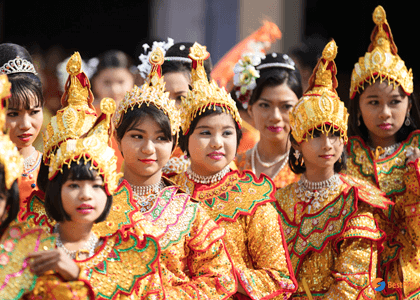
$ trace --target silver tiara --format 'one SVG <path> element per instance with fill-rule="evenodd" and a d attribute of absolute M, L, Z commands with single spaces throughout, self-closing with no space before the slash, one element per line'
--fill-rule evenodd
<path fill-rule="evenodd" d="M 293 60 L 286 54 L 283 54 L 282 56 L 285 61 L 285 63 L 276 62 L 261 64 L 255 68 L 259 70 L 261 69 L 275 67 L 279 67 L 286 68 L 291 70 L 295 70 L 295 64 Z M 271 56 L 275 58 L 277 57 L 277 53 L 272 53 Z"/>
<path fill-rule="evenodd" d="M 33 64 L 29 61 L 25 59 L 23 59 L 18 56 L 14 59 L 10 60 L 6 63 L 0 68 L 0 73 L 6 74 L 21 73 L 32 73 L 36 75 L 38 75 L 38 74 L 35 69 Z"/>
<path fill-rule="evenodd" d="M 286 68 L 291 70 L 295 70 L 295 67 L 289 64 L 276 62 L 272 62 L 274 63 L 270 63 L 262 64 L 256 67 L 256 69 L 260 70 L 261 69 L 275 67 L 281 67 Z"/>
<path fill-rule="evenodd" d="M 171 57 L 165 57 L 165 61 L 177 61 L 189 63 L 192 63 L 192 60 L 189 58 L 183 57 L 173 56 Z"/>

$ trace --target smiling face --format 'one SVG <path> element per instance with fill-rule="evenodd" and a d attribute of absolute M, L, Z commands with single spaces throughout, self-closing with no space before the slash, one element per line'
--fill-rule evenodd
<path fill-rule="evenodd" d="M 136 178 L 135 182 L 129 182 L 136 185 L 150 184 L 157 183 L 161 178 L 161 170 L 169 160 L 172 152 L 173 142 L 167 138 L 157 122 L 151 116 L 147 115 L 141 121 L 134 124 L 128 128 L 119 142 L 119 148 L 123 155 L 125 160 L 124 175 L 125 178 Z"/>
<path fill-rule="evenodd" d="M 259 130 L 261 138 L 272 141 L 275 140 L 279 141 L 287 139 L 290 131 L 289 113 L 299 100 L 295 93 L 285 84 L 274 86 L 268 86 L 264 88 L 258 100 L 253 105 L 248 108 L 248 112 L 254 121 L 255 127 Z"/>
<path fill-rule="evenodd" d="M 181 105 L 182 97 L 186 97 L 189 90 L 190 79 L 189 78 L 189 74 L 185 72 L 170 72 L 164 74 L 165 87 L 166 91 L 170 93 L 169 96 L 170 99 L 175 99 L 177 106 Z"/>
<path fill-rule="evenodd" d="M 11 141 L 14 142 L 19 150 L 23 148 L 30 147 L 38 135 L 42 125 L 43 119 L 43 110 L 41 106 L 39 106 L 39 101 L 34 97 L 30 98 L 29 107 L 26 108 L 24 107 L 9 107 L 7 112 L 6 119 L 6 128 L 9 129 L 9 133 Z"/>
<path fill-rule="evenodd" d="M 231 115 L 227 113 L 215 113 L 201 118 L 198 122 L 192 134 L 190 135 L 188 143 L 188 152 L 190 153 L 191 165 L 191 169 L 199 175 L 206 176 L 214 175 L 219 172 L 228 165 L 235 158 L 237 147 L 237 136 L 235 123 Z"/>
<path fill-rule="evenodd" d="M 367 87 L 360 96 L 359 105 L 361 117 L 369 132 L 369 136 L 374 144 L 373 146 L 389 146 L 395 143 L 398 130 L 403 126 L 407 113 L 411 107 L 408 97 L 402 90 L 400 87 L 394 89 L 394 85 L 389 85 L 387 81 L 382 82 L 376 81 L 374 84 Z"/>
<path fill-rule="evenodd" d="M 107 202 L 107 195 L 104 188 L 104 183 L 101 176 L 97 176 L 92 180 L 75 180 L 69 179 L 62 185 L 61 194 L 61 198 L 64 211 L 69 215 L 72 222 L 83 223 L 93 223 L 100 217 L 104 210 Z"/>
<path fill-rule="evenodd" d="M 340 137 L 340 132 L 331 133 L 323 133 L 319 130 L 315 130 L 312 138 L 308 137 L 308 141 L 304 141 L 298 145 L 294 144 L 293 147 L 302 153 L 306 170 L 313 174 L 328 174 L 332 175 L 334 172 L 334 165 L 340 158 L 342 154 L 344 146 L 344 142 Z"/>

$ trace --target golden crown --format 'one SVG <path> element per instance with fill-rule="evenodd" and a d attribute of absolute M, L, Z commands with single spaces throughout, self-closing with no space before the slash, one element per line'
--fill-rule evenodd
<path fill-rule="evenodd" d="M 336 66 L 334 60 L 337 53 L 337 47 L 335 41 L 331 40 L 325 47 L 322 54 L 322 58 L 318 62 L 309 81 L 309 87 L 302 97 L 290 113 L 289 112 L 293 138 L 299 143 L 308 139 L 308 135 L 312 137 L 314 128 L 318 128 L 324 133 L 339 131 L 341 137 L 347 143 L 347 125 L 348 115 L 347 110 L 343 103 L 338 96 L 336 90 L 338 83 L 336 77 Z"/>
<path fill-rule="evenodd" d="M 115 101 L 110 98 L 103 98 L 100 104 L 102 114 L 97 119 L 93 127 L 88 132 L 86 136 L 75 139 L 70 139 L 63 142 L 59 147 L 56 154 L 51 154 L 51 160 L 49 172 L 49 179 L 52 180 L 59 172 L 63 172 L 64 165 L 70 166 L 73 161 L 78 162 L 83 158 L 85 162 L 91 161 L 91 168 L 96 170 L 98 174 L 104 176 L 105 189 L 108 195 L 112 195 L 117 187 L 119 178 L 123 175 L 117 172 L 117 158 L 114 150 L 110 145 L 110 139 L 112 135 L 111 116 L 115 112 L 116 106 Z"/>
<path fill-rule="evenodd" d="M 170 120 L 172 136 L 178 133 L 181 121 L 179 111 L 176 106 L 175 100 L 169 99 L 169 92 L 165 92 L 165 83 L 161 74 L 161 66 L 164 61 L 164 54 L 161 48 L 157 47 L 150 55 L 149 61 L 152 66 L 151 70 L 148 76 L 148 82 L 144 83 L 140 88 L 136 86 L 129 92 L 127 92 L 124 98 L 120 103 L 114 120 L 115 127 L 118 128 L 124 115 L 128 109 L 133 109 L 135 106 L 140 107 L 144 104 L 148 106 L 151 104 L 155 106 L 166 114 Z"/>
<path fill-rule="evenodd" d="M 5 129 L 5 123 L 8 103 L 8 99 L 11 95 L 10 91 L 11 85 L 6 74 L 2 74 L 0 77 L 0 164 L 4 166 L 5 176 L 5 184 L 7 189 L 10 189 L 15 180 L 19 178 L 23 172 L 23 158 L 19 152 L 15 144 L 10 140 L 9 135 L 4 133 Z"/>
<path fill-rule="evenodd" d="M 192 90 L 188 92 L 187 97 L 182 100 L 181 110 L 181 114 L 184 118 L 181 125 L 183 134 L 187 134 L 188 131 L 192 122 L 198 114 L 200 115 L 208 109 L 215 109 L 217 105 L 222 108 L 226 113 L 230 113 L 241 129 L 242 120 L 241 118 L 235 102 L 227 92 L 224 87 L 220 88 L 214 80 L 209 83 L 203 64 L 204 62 L 210 55 L 205 46 L 202 46 L 196 42 L 190 49 L 189 57 L 193 60 L 191 73 L 192 85 Z"/>
<path fill-rule="evenodd" d="M 353 70 L 351 79 L 350 98 L 353 99 L 367 81 L 371 86 L 378 79 L 381 81 L 387 80 L 389 84 L 393 84 L 394 87 L 401 86 L 405 93 L 409 96 L 413 91 L 413 76 L 411 68 L 408 72 L 404 62 L 397 53 L 397 48 L 394 42 L 390 27 L 387 21 L 385 11 L 382 6 L 377 6 L 374 11 L 373 16 L 373 20 L 376 25 L 371 35 L 371 43 L 365 56 L 359 58 L 359 62 L 355 64 L 355 68 Z"/>
<path fill-rule="evenodd" d="M 44 147 L 44 162 L 48 164 L 51 155 L 63 141 L 70 139 L 75 139 L 86 133 L 92 126 L 96 120 L 97 116 L 96 112 L 92 104 L 94 98 L 91 91 L 89 81 L 86 75 L 81 69 L 81 65 L 82 61 L 79 53 L 75 52 L 68 61 L 66 69 L 69 75 L 65 87 L 65 91 L 62 97 L 61 102 L 63 108 L 57 111 L 56 116 L 53 116 L 43 135 Z"/>

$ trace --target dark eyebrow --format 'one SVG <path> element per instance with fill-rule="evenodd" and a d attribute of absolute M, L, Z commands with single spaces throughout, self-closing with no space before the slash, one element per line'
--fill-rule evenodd
<path fill-rule="evenodd" d="M 280 103 L 284 104 L 283 103 L 291 102 L 295 99 L 287 99 L 283 100 L 280 100 Z M 262 98 L 261 97 L 257 100 L 261 100 L 271 103 L 274 102 L 268 99 Z"/>
<path fill-rule="evenodd" d="M 202 125 L 197 127 L 195 128 L 197 129 L 201 129 L 199 128 L 204 129 L 209 129 L 213 128 L 210 126 Z M 222 128 L 222 129 L 235 128 L 235 127 L 231 125 L 227 125 Z"/>
<path fill-rule="evenodd" d="M 146 133 L 146 131 L 142 129 L 136 128 L 138 127 L 133 127 L 129 129 L 128 128 L 127 132 L 132 131 L 137 131 L 141 133 Z M 156 131 L 155 130 L 155 134 L 159 134 L 165 132 L 161 129 Z"/>

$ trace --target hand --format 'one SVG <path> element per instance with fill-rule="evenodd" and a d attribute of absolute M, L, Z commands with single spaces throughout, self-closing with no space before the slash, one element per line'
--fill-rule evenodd
<path fill-rule="evenodd" d="M 29 260 L 29 264 L 32 272 L 38 276 L 42 275 L 46 272 L 50 270 L 54 271 L 62 276 L 65 280 L 69 281 L 73 281 L 78 279 L 80 270 L 76 263 L 61 249 L 57 247 L 57 249 L 46 251 L 41 251 L 29 254 L 27 257 Z"/>
<path fill-rule="evenodd" d="M 408 152 L 406 164 L 410 163 L 408 162 L 413 162 L 418 158 L 420 158 L 420 152 L 419 148 L 415 147 L 409 147 L 412 149 L 408 149 L 412 151 Z"/>

